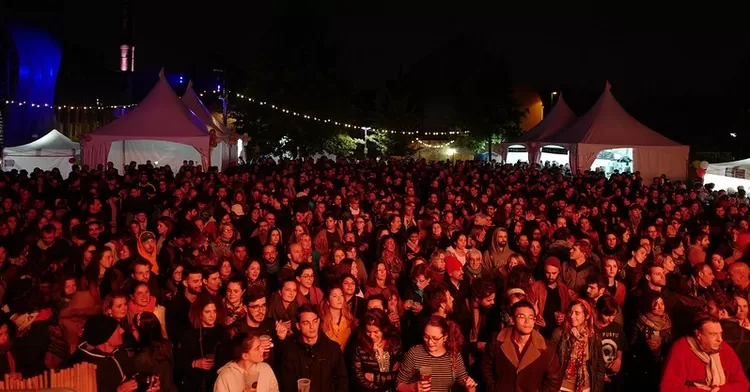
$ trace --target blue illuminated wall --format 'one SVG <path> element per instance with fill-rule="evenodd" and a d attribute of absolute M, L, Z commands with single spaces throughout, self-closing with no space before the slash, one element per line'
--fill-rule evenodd
<path fill-rule="evenodd" d="M 61 58 L 61 49 L 59 43 L 47 32 L 29 27 L 12 25 L 7 27 L 15 46 L 18 73 L 10 99 L 17 103 L 7 105 L 5 112 L 5 146 L 13 146 L 25 144 L 45 134 L 51 130 L 55 123 L 54 101 L 55 89 Z M 32 107 L 31 103 L 43 105 L 40 107 Z M 17 102 L 27 102 L 21 106 Z M 45 103 L 50 106 L 44 108 Z"/>

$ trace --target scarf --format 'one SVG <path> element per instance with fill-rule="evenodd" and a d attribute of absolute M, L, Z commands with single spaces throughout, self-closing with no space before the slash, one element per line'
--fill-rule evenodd
<path fill-rule="evenodd" d="M 565 373 L 565 378 L 575 380 L 575 392 L 582 392 L 585 384 L 587 368 L 586 365 L 586 361 L 588 345 L 588 330 L 584 329 L 582 333 L 576 330 L 578 329 L 573 329 L 567 338 L 571 342 L 570 358 Z"/>
<path fill-rule="evenodd" d="M 661 331 L 671 329 L 672 326 L 670 318 L 666 314 L 662 316 L 656 316 L 650 312 L 639 315 L 639 321 L 648 327 L 657 331 Z"/>
<path fill-rule="evenodd" d="M 719 387 L 725 385 L 727 380 L 722 366 L 719 352 L 711 353 L 706 353 L 699 345 L 693 336 L 688 336 L 687 341 L 692 351 L 706 366 L 706 381 L 705 385 L 710 388 L 718 386 Z"/>
<path fill-rule="evenodd" d="M 151 296 L 148 303 L 144 306 L 137 305 L 134 301 L 128 301 L 128 308 L 129 312 L 133 315 L 143 312 L 149 312 L 153 313 L 155 309 L 156 305 L 156 297 Z"/>
<path fill-rule="evenodd" d="M 472 269 L 469 264 L 468 261 L 464 266 L 465 272 L 469 274 L 470 276 L 471 277 L 476 278 L 481 277 L 482 273 L 482 268 L 480 264 L 480 267 L 476 269 Z"/>

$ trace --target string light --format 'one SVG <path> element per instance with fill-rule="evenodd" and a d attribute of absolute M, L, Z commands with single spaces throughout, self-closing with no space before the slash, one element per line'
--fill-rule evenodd
<path fill-rule="evenodd" d="M 45 108 L 62 110 L 63 109 L 71 110 L 76 110 L 80 109 L 85 110 L 96 110 L 119 109 L 131 108 L 137 106 L 137 104 L 121 105 L 93 105 L 89 106 L 79 105 L 54 105 L 46 103 L 42 104 L 33 103 L 29 103 L 25 101 L 6 100 L 5 103 L 6 105 L 29 106 L 33 108 Z"/>
<path fill-rule="evenodd" d="M 308 120 L 325 123 L 330 123 L 337 126 L 341 126 L 347 128 L 371 131 L 379 131 L 390 134 L 413 135 L 418 135 L 417 131 L 396 131 L 392 130 L 358 125 L 331 120 L 305 114 L 261 100 L 256 99 L 239 93 L 235 93 L 236 97 L 258 105 L 268 107 L 286 114 L 303 118 Z M 442 131 L 440 132 L 423 132 L 422 135 L 435 136 L 441 136 L 467 134 L 469 131 Z M 223 93 L 219 90 L 212 90 L 211 93 L 216 94 Z M 210 92 L 204 90 L 200 95 L 202 97 Z"/>
<path fill-rule="evenodd" d="M 440 149 L 445 148 L 451 145 L 456 141 L 452 140 L 448 142 L 441 144 L 430 144 L 418 139 L 414 139 L 416 140 L 412 143 L 417 143 L 424 147 L 429 148 L 433 148 Z"/>

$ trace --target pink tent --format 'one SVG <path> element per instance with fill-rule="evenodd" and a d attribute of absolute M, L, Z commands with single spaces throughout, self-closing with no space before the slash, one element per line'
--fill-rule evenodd
<path fill-rule="evenodd" d="M 575 121 L 577 117 L 567 104 L 561 94 L 558 100 L 547 116 L 544 117 L 542 121 L 523 135 L 518 142 L 512 143 L 504 143 L 501 147 L 501 154 L 504 162 L 507 157 L 508 147 L 515 145 L 525 145 L 528 152 L 528 162 L 538 163 L 541 157 L 542 147 L 552 143 L 545 143 L 542 140 L 555 134 L 561 130 L 566 128 Z"/>
<path fill-rule="evenodd" d="M 142 164 L 149 160 L 162 166 L 169 164 L 175 169 L 181 165 L 183 160 L 193 160 L 202 164 L 205 169 L 209 166 L 210 136 L 206 124 L 182 103 L 167 82 L 162 70 L 159 75 L 159 79 L 155 86 L 136 108 L 121 118 L 83 137 L 82 146 L 82 162 L 92 167 L 112 161 L 118 169 L 132 160 Z"/>
<path fill-rule="evenodd" d="M 561 145 L 570 151 L 571 168 L 575 170 L 589 170 L 600 151 L 615 148 L 633 148 L 633 170 L 642 172 L 643 178 L 649 179 L 665 173 L 669 178 L 686 179 L 689 148 L 665 137 L 637 121 L 620 105 L 610 91 L 611 85 L 607 82 L 603 93 L 587 113 L 568 128 L 550 135 L 542 139 L 543 143 Z"/>
<path fill-rule="evenodd" d="M 239 137 L 221 122 L 217 120 L 205 106 L 196 93 L 192 86 L 192 81 L 190 81 L 185 92 L 181 98 L 181 100 L 196 116 L 202 120 L 206 127 L 216 135 L 217 145 L 211 149 L 211 166 L 217 166 L 220 170 L 228 165 L 232 161 L 237 161 L 237 149 L 236 144 Z"/>

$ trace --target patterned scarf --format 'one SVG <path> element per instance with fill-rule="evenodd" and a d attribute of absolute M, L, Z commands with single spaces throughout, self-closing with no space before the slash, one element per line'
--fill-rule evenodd
<path fill-rule="evenodd" d="M 575 380 L 575 392 L 582 392 L 585 384 L 587 368 L 586 367 L 586 361 L 588 345 L 588 330 L 585 329 L 581 332 L 574 328 L 571 333 L 567 334 L 567 338 L 571 346 L 570 358 L 565 373 L 565 378 Z"/>

